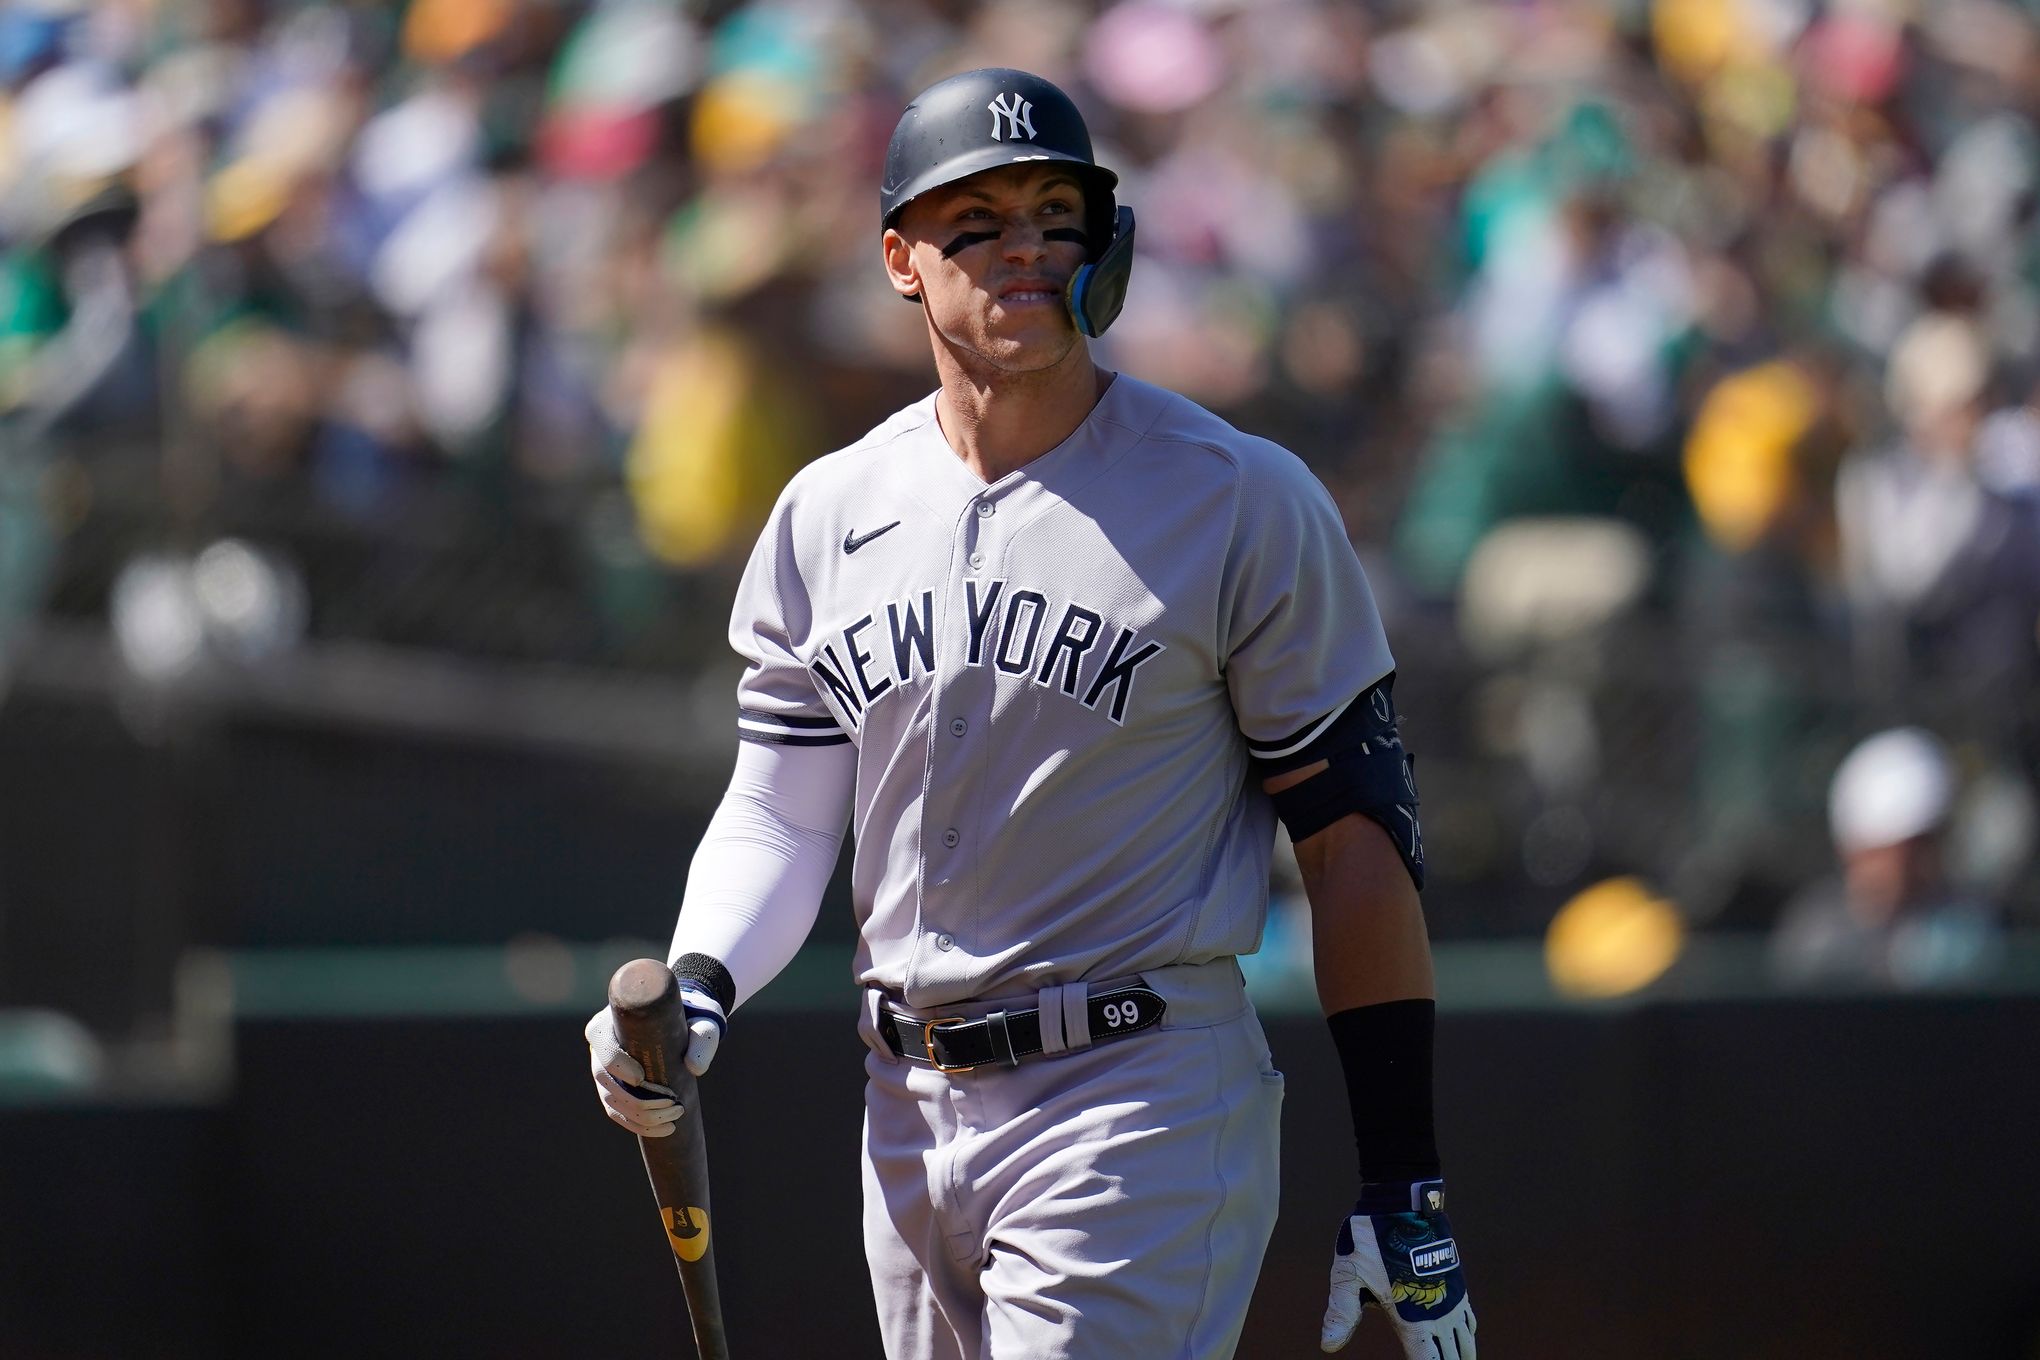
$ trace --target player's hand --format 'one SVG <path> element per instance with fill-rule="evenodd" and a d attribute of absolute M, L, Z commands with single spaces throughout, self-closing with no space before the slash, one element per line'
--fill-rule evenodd
<path fill-rule="evenodd" d="M 591 1072 L 606 1114 L 614 1122 L 640 1136 L 663 1137 L 673 1133 L 672 1125 L 685 1113 L 668 1087 L 648 1081 L 641 1065 L 622 1048 L 611 1010 L 606 1006 L 589 1020 L 584 1032 L 590 1051 Z M 680 994 L 690 1033 L 683 1066 L 696 1077 L 705 1074 L 718 1049 L 726 1018 L 721 1006 L 712 996 L 684 982 Z"/>
<path fill-rule="evenodd" d="M 1340 1228 L 1330 1279 L 1330 1296 L 1321 1336 L 1321 1349 L 1329 1353 L 1345 1347 L 1369 1304 L 1382 1308 L 1410 1360 L 1474 1360 L 1476 1324 L 1444 1206 L 1442 1181 L 1429 1181 L 1410 1186 L 1411 1212 L 1366 1212 L 1384 1207 L 1376 1194 L 1363 1198 Z"/>

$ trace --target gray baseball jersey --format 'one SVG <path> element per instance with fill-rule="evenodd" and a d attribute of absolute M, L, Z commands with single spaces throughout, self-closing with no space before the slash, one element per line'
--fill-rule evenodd
<path fill-rule="evenodd" d="M 1274 811 L 1249 775 L 1249 756 L 1276 757 L 1306 744 L 1394 665 L 1370 590 L 1329 494 L 1295 456 L 1164 390 L 1120 374 L 1080 427 L 1061 445 L 987 486 L 946 445 L 931 396 L 899 412 L 857 443 L 808 465 L 785 489 L 756 547 L 738 594 L 730 636 L 750 665 L 740 684 L 740 735 L 756 741 L 857 744 L 854 891 L 859 979 L 922 1007 L 1253 952 L 1264 924 Z"/>

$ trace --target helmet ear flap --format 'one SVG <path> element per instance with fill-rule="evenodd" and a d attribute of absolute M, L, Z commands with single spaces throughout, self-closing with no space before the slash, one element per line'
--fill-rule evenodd
<path fill-rule="evenodd" d="M 1076 325 L 1087 336 L 1095 338 L 1101 335 L 1119 315 L 1124 303 L 1133 262 L 1135 223 L 1132 208 L 1120 207 L 1116 211 L 1113 231 L 1102 250 L 1094 250 L 1092 260 L 1077 271 L 1068 285 L 1066 301 Z"/>

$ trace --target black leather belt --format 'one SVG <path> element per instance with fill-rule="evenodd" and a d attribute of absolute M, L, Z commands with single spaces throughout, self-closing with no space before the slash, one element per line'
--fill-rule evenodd
<path fill-rule="evenodd" d="M 952 1074 L 994 1064 L 1010 1067 L 1043 1053 L 1041 1014 L 1037 1008 L 996 1011 L 976 1020 L 961 1017 L 917 1018 L 881 1005 L 878 1018 L 879 1034 L 896 1055 Z M 1104 1042 L 1149 1029 L 1161 1023 L 1167 1004 L 1153 989 L 1135 986 L 1087 996 L 1085 1005 L 1092 1043 Z"/>

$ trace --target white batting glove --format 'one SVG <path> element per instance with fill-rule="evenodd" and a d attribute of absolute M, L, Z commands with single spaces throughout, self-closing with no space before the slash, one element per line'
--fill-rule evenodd
<path fill-rule="evenodd" d="M 1445 1214 L 1442 1181 L 1426 1181 L 1410 1187 L 1411 1212 L 1364 1212 L 1359 1204 L 1340 1228 L 1330 1279 L 1330 1296 L 1321 1336 L 1322 1351 L 1341 1350 L 1351 1338 L 1368 1304 L 1381 1308 L 1396 1333 L 1408 1360 L 1474 1360 L 1476 1325 L 1450 1224 Z"/>
<path fill-rule="evenodd" d="M 673 1125 L 685 1112 L 668 1087 L 648 1081 L 641 1065 L 622 1048 L 611 1010 L 606 1006 L 589 1020 L 584 1032 L 590 1051 L 591 1072 L 606 1114 L 614 1122 L 642 1137 L 664 1137 L 673 1133 Z M 721 1006 L 712 996 L 685 982 L 680 993 L 690 1035 L 684 1061 L 685 1070 L 698 1077 L 705 1074 L 718 1049 L 726 1018 Z"/>

